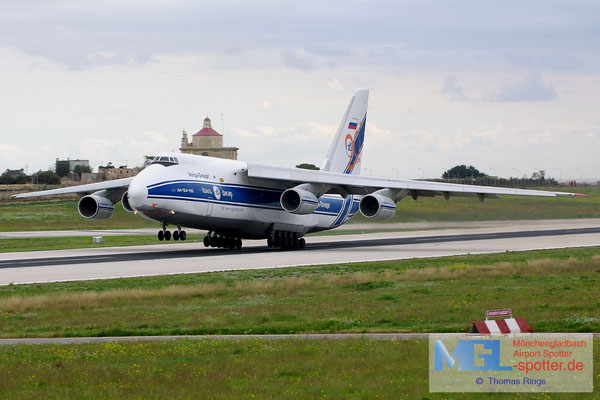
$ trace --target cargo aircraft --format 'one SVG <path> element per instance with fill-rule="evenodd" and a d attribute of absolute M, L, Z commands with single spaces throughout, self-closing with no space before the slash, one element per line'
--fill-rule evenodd
<path fill-rule="evenodd" d="M 365 140 L 368 90 L 358 90 L 351 99 L 320 170 L 276 167 L 240 161 L 177 153 L 166 153 L 155 156 L 151 164 L 134 177 L 71 187 L 14 195 L 21 198 L 72 193 L 83 194 L 78 204 L 79 214 L 85 218 L 102 220 L 112 217 L 115 204 L 120 201 L 126 211 L 145 217 L 162 225 L 157 235 L 159 240 L 186 240 L 185 227 L 208 230 L 203 244 L 208 247 L 241 248 L 243 239 L 266 239 L 269 247 L 288 248 L 305 248 L 305 234 L 335 228 L 347 222 L 358 212 L 372 220 L 385 220 L 394 216 L 397 202 L 407 196 L 412 198 L 442 196 L 447 200 L 453 197 L 476 197 L 481 201 L 505 195 L 543 196 L 576 195 L 568 193 L 384 178 L 360 175 L 361 161 Z M 171 234 L 168 226 L 177 227 Z"/>

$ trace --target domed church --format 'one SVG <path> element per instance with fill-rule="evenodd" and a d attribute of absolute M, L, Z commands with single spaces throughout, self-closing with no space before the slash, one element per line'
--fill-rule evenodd
<path fill-rule="evenodd" d="M 203 128 L 197 132 L 192 137 L 192 143 L 189 142 L 187 132 L 183 130 L 180 152 L 185 153 L 236 160 L 239 148 L 235 147 L 223 147 L 223 135 L 213 129 L 210 118 L 206 117 L 203 124 Z"/>

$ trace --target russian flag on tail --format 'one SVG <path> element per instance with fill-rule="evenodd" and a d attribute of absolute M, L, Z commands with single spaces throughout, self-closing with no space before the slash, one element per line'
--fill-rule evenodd
<path fill-rule="evenodd" d="M 348 126 L 348 129 L 351 129 L 356 130 L 357 128 L 357 122 L 353 122 L 351 121 Z"/>

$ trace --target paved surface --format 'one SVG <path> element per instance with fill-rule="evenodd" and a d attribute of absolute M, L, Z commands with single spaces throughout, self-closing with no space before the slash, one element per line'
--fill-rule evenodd
<path fill-rule="evenodd" d="M 291 339 L 304 340 L 339 340 L 360 338 L 364 338 L 374 340 L 428 340 L 430 334 L 426 333 L 346 333 L 344 334 L 291 334 L 283 335 L 279 334 L 275 335 L 200 335 L 178 336 L 137 336 L 115 337 L 82 337 L 60 338 L 30 338 L 8 339 L 0 339 L 0 346 L 5 345 L 38 344 L 70 344 L 93 343 L 120 342 L 153 341 L 196 340 L 247 340 L 251 339 L 272 340 L 287 340 Z M 600 333 L 592 333 L 594 338 L 599 339 Z"/>
<path fill-rule="evenodd" d="M 322 339 L 337 340 L 356 338 L 365 338 L 379 340 L 407 340 L 428 339 L 429 334 L 425 333 L 360 333 L 355 334 L 351 333 L 345 334 L 301 334 L 249 335 L 213 335 L 159 336 L 134 336 L 112 337 L 81 337 L 59 338 L 32 338 L 0 339 L 0 345 L 31 344 L 66 344 L 89 343 L 118 342 L 151 341 L 192 339 L 199 340 L 241 340 L 256 339 L 279 340 L 285 339 L 318 340 Z"/>
<path fill-rule="evenodd" d="M 8 253 L 0 254 L 0 285 L 26 283 L 96 279 L 190 273 L 244 269 L 254 269 L 369 261 L 430 257 L 553 248 L 592 246 L 600 245 L 600 225 L 597 220 L 566 220 L 537 223 L 527 222 L 455 229 L 402 232 L 385 232 L 357 235 L 323 236 L 308 238 L 306 250 L 282 250 L 268 249 L 263 241 L 245 241 L 243 250 L 236 251 L 208 248 L 196 243 L 170 243 L 161 245 Z"/>
<path fill-rule="evenodd" d="M 600 219 L 574 219 L 572 220 L 495 221 L 461 222 L 427 222 L 405 223 L 389 223 L 383 222 L 346 224 L 335 229 L 335 231 L 371 230 L 407 231 L 422 230 L 475 229 L 487 228 L 497 230 L 511 229 L 515 224 L 526 225 L 531 229 L 555 229 L 563 227 L 566 222 L 572 228 L 596 226 L 600 227 Z M 131 229 L 87 230 L 28 231 L 0 232 L 0 239 L 27 238 L 76 237 L 111 236 L 128 236 L 132 235 L 141 236 L 155 236 L 159 228 L 157 224 L 157 228 Z M 207 231 L 186 228 L 187 234 L 205 234 Z"/>

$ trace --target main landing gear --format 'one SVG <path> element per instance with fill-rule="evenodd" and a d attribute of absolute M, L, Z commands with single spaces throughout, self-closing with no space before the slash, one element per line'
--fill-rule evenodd
<path fill-rule="evenodd" d="M 240 249 L 242 246 L 242 239 L 238 237 L 235 237 L 220 235 L 216 233 L 210 232 L 204 238 L 203 242 L 205 247 L 212 247 L 234 249 Z"/>
<path fill-rule="evenodd" d="M 171 234 L 171 232 L 166 229 L 166 225 L 163 225 L 163 229 L 159 231 L 158 232 L 157 236 L 160 241 L 164 240 L 169 241 L 172 237 L 174 241 L 179 241 L 177 240 L 185 241 L 187 237 L 185 230 L 181 230 L 181 226 L 178 226 L 178 229 Z"/>
<path fill-rule="evenodd" d="M 275 231 L 272 235 L 267 238 L 267 244 L 269 248 L 275 247 L 283 249 L 304 249 L 306 244 L 305 239 L 303 238 L 298 238 L 297 233 L 293 232 L 289 232 Z"/>

